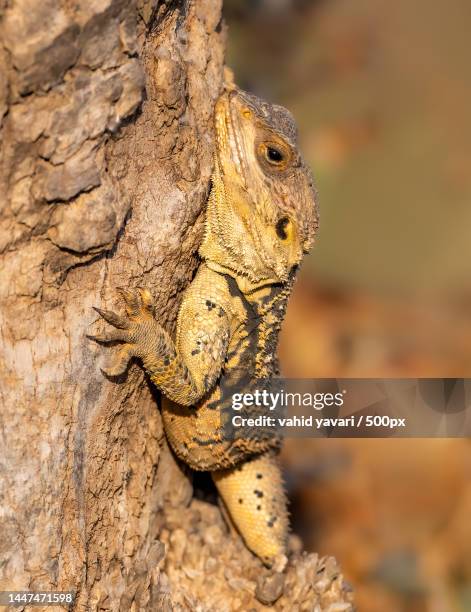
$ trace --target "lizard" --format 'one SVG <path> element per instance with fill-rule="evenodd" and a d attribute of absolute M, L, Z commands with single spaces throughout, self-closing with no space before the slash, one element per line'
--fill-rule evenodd
<path fill-rule="evenodd" d="M 162 393 L 162 416 L 166 435 L 176 456 L 194 470 L 210 471 L 227 514 L 250 550 L 269 568 L 286 556 L 289 527 L 286 496 L 278 458 L 280 443 L 279 435 L 252 428 L 237 436 L 227 434 L 227 401 L 231 390 L 262 380 L 268 380 L 278 373 L 276 353 L 279 333 L 295 277 L 304 254 L 310 250 L 318 229 L 318 206 L 312 175 L 298 148 L 296 123 L 290 112 L 282 106 L 272 104 L 227 83 L 215 105 L 214 118 L 215 144 L 214 166 L 206 212 L 204 236 L 199 249 L 200 263 L 194 278 L 184 293 L 178 315 L 176 335 L 174 340 L 153 316 L 153 297 L 148 289 L 119 290 L 125 305 L 125 316 L 95 307 L 101 317 L 112 327 L 102 335 L 89 336 L 95 341 L 117 345 L 103 372 L 113 378 L 124 373 L 132 356 L 140 358 L 151 380 Z"/>

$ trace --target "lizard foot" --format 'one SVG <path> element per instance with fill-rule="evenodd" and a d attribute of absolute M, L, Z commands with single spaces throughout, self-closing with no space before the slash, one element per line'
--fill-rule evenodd
<path fill-rule="evenodd" d="M 108 376 L 115 377 L 124 373 L 132 357 L 143 357 L 148 349 L 146 339 L 151 338 L 150 330 L 158 325 L 154 318 L 154 312 L 152 296 L 147 289 L 139 289 L 135 292 L 120 288 L 118 290 L 125 303 L 126 316 L 119 315 L 113 312 L 94 307 L 95 311 L 109 324 L 116 328 L 99 335 L 88 335 L 89 338 L 100 343 L 121 343 L 122 346 L 117 349 L 102 371 Z"/>

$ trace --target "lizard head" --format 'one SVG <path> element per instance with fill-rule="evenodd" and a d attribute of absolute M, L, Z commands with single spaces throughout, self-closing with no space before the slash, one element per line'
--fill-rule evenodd
<path fill-rule="evenodd" d="M 287 282 L 303 257 L 312 245 L 318 225 L 318 215 L 311 173 L 298 150 L 296 125 L 291 114 L 283 107 L 269 104 L 232 86 L 222 94 L 215 107 L 216 152 L 211 194 L 208 203 L 205 238 L 199 252 L 209 265 L 236 277 L 240 287 L 249 290 L 266 284 Z"/>

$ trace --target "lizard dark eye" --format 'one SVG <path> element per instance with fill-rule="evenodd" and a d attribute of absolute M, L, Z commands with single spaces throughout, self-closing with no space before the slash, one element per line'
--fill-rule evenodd
<path fill-rule="evenodd" d="M 266 149 L 266 157 L 269 162 L 273 164 L 280 164 L 284 159 L 283 153 L 278 149 L 272 146 L 267 146 Z"/>
<path fill-rule="evenodd" d="M 287 217 L 281 217 L 276 224 L 276 232 L 278 236 L 281 240 L 286 240 L 288 236 L 288 234 L 287 230 L 290 223 L 290 219 Z"/>

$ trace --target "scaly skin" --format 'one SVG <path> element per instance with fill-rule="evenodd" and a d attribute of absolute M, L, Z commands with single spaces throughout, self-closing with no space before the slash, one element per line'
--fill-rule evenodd
<path fill-rule="evenodd" d="M 215 107 L 216 151 L 211 193 L 208 201 L 205 237 L 199 251 L 202 261 L 194 280 L 185 292 L 178 317 L 175 342 L 154 318 L 151 294 L 146 288 L 131 292 L 122 290 L 127 316 L 97 309 L 100 315 L 115 328 L 103 336 L 93 336 L 96 341 L 122 343 L 105 371 L 113 377 L 124 372 L 131 357 L 139 356 L 153 383 L 164 393 L 162 412 L 166 435 L 176 455 L 193 469 L 210 471 L 229 515 L 250 549 L 269 566 L 285 554 L 288 525 L 285 494 L 276 455 L 281 441 L 272 432 L 261 429 L 244 430 L 242 435 L 232 436 L 227 426 L 231 412 L 229 403 L 232 391 L 242 392 L 258 381 L 270 379 L 277 371 L 276 352 L 279 332 L 299 262 L 312 244 L 318 221 L 311 175 L 296 147 L 296 132 L 292 116 L 281 107 L 268 104 L 229 85 Z"/>

